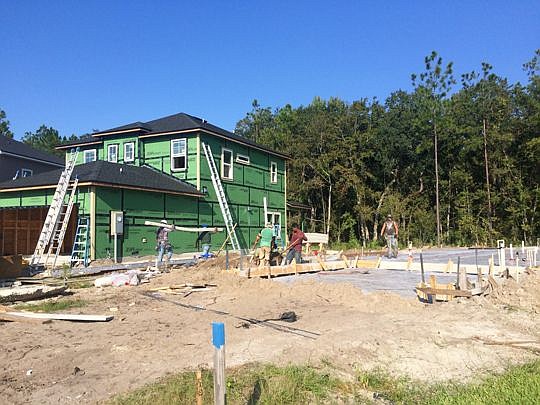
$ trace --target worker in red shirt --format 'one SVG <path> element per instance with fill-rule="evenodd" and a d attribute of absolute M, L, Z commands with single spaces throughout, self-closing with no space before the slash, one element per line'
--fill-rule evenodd
<path fill-rule="evenodd" d="M 294 258 L 297 264 L 302 263 L 302 245 L 303 241 L 307 241 L 307 238 L 303 232 L 299 229 L 297 224 L 293 224 L 293 229 L 291 234 L 289 238 L 289 249 L 287 253 L 286 260 L 286 264 L 290 264 Z"/>

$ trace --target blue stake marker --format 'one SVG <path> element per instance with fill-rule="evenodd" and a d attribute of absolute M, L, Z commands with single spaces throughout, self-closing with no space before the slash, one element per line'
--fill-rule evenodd
<path fill-rule="evenodd" d="M 224 323 L 214 322 L 212 322 L 212 342 L 214 346 L 218 349 L 225 344 L 225 338 Z"/>

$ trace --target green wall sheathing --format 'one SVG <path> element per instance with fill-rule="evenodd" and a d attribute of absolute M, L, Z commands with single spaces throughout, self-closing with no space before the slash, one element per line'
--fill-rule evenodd
<path fill-rule="evenodd" d="M 53 194 L 54 196 L 55 189 L 51 188 L 49 189 L 29 190 L 0 193 L 0 208 L 33 207 L 50 205 Z M 77 189 L 75 199 L 75 204 L 78 204 L 80 215 L 89 215 L 89 198 L 88 187 L 84 186 Z M 65 200 L 68 200 L 69 196 L 66 196 Z"/>
<path fill-rule="evenodd" d="M 253 241 L 265 222 L 263 198 L 267 197 L 267 207 L 269 212 L 281 212 L 281 230 L 282 240 L 278 244 L 284 244 L 285 208 L 285 162 L 282 158 L 220 138 L 202 133 L 200 142 L 205 142 L 210 146 L 218 172 L 221 172 L 221 161 L 222 147 L 233 151 L 233 180 L 221 179 L 234 222 L 238 223 L 236 230 L 242 247 L 251 247 Z M 205 204 L 205 219 L 209 218 L 209 212 L 212 212 L 213 219 L 212 226 L 224 226 L 222 215 L 211 180 L 210 172 L 206 158 L 201 149 L 201 189 L 206 188 L 208 196 L 199 205 Z M 278 170 L 278 178 L 275 184 L 270 182 L 270 162 L 276 162 Z M 250 160 L 249 166 L 236 161 L 237 154 L 248 156 Z"/>
<path fill-rule="evenodd" d="M 142 138 L 143 143 L 144 157 L 142 164 L 149 165 L 163 172 L 195 184 L 197 175 L 196 156 L 196 145 L 197 139 L 196 134 L 175 134 L 152 138 Z M 171 171 L 171 140 L 176 139 L 184 139 L 185 137 L 187 144 L 187 169 L 179 171 Z"/>
<path fill-rule="evenodd" d="M 190 227 L 198 227 L 197 198 L 192 197 L 150 192 L 112 188 L 96 187 L 96 258 L 114 257 L 114 237 L 110 235 L 110 211 L 124 211 L 124 235 L 119 237 L 118 256 L 128 256 L 139 255 L 143 256 L 155 254 L 156 238 L 156 227 L 143 225 L 146 220 L 156 222 L 164 219 L 179 226 Z M 176 253 L 195 251 L 195 242 L 198 234 L 194 233 L 177 231 L 170 234 L 170 240 Z"/>
<path fill-rule="evenodd" d="M 133 136 L 125 135 L 123 137 L 119 134 L 117 135 L 105 136 L 102 148 L 103 152 L 103 160 L 108 160 L 108 145 L 118 145 L 117 163 L 127 163 L 136 165 L 140 165 L 140 156 L 141 158 L 140 149 L 141 149 L 139 144 L 140 142 L 137 136 Z M 134 161 L 128 162 L 124 162 L 124 144 L 134 142 Z"/>

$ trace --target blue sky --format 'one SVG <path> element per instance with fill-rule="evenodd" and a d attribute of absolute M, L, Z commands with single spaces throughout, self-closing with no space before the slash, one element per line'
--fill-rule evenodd
<path fill-rule="evenodd" d="M 61 135 L 82 134 L 137 121 L 146 121 L 178 112 L 190 113 L 229 130 L 251 109 L 251 101 L 256 98 L 262 106 L 307 105 L 316 96 L 327 98 L 334 96 L 350 101 L 365 97 L 383 100 L 395 89 L 410 89 L 410 74 L 423 71 L 423 58 L 435 49 L 447 61 L 454 61 L 456 74 L 479 69 L 482 61 L 490 61 L 497 73 L 514 81 L 527 81 L 521 67 L 540 46 L 540 1 L 530 1 L 201 1 L 48 1 L 0 0 L 0 108 L 5 110 L 17 139 L 45 124 L 59 130 Z"/>

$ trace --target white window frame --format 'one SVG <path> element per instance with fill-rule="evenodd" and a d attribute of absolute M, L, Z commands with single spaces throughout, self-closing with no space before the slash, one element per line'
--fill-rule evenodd
<path fill-rule="evenodd" d="M 124 143 L 124 152 L 123 161 L 126 162 L 133 162 L 135 159 L 135 143 L 133 142 L 126 142 L 128 143 Z M 128 160 L 127 155 L 127 149 L 130 145 L 132 149 L 132 153 L 130 158 Z"/>
<path fill-rule="evenodd" d="M 107 148 L 107 160 L 110 162 L 117 163 L 118 161 L 118 144 L 109 144 Z M 111 159 L 111 150 L 114 149 L 115 149 L 114 158 L 114 160 Z"/>
<path fill-rule="evenodd" d="M 177 139 L 171 139 L 170 145 L 170 149 L 171 153 L 170 152 L 171 164 L 171 171 L 185 171 L 187 168 L 187 138 L 179 138 Z M 174 153 L 174 146 L 175 142 L 183 142 L 184 146 L 183 151 L 182 153 Z M 182 167 L 175 167 L 174 162 L 174 158 L 184 157 L 184 166 Z"/>
<path fill-rule="evenodd" d="M 250 165 L 250 157 L 246 155 L 241 154 L 237 154 L 235 161 L 240 164 L 246 165 Z"/>
<path fill-rule="evenodd" d="M 21 176 L 22 178 L 29 177 L 33 175 L 33 170 L 31 169 L 22 168 L 21 171 Z"/>
<path fill-rule="evenodd" d="M 277 239 L 281 239 L 281 213 L 279 212 L 267 212 L 267 214 L 266 223 L 270 222 L 272 225 L 274 235 Z"/>
<path fill-rule="evenodd" d="M 270 162 L 270 182 L 273 184 L 277 184 L 278 182 L 278 166 L 276 162 Z"/>
<path fill-rule="evenodd" d="M 233 160 L 234 155 L 232 149 L 222 148 L 221 157 L 221 176 L 223 179 L 232 180 L 234 179 L 234 163 L 233 165 L 234 158 Z M 225 162 L 224 158 L 225 152 L 229 152 L 231 157 L 229 162 Z M 225 170 L 224 170 L 226 165 L 230 166 L 229 176 L 225 176 L 224 174 Z"/>
<path fill-rule="evenodd" d="M 84 163 L 87 163 L 91 162 L 96 161 L 97 157 L 97 150 L 95 149 L 90 149 L 88 150 L 84 150 L 83 153 L 83 159 Z M 87 158 L 89 157 L 87 156 L 92 155 L 92 159 Z"/>

